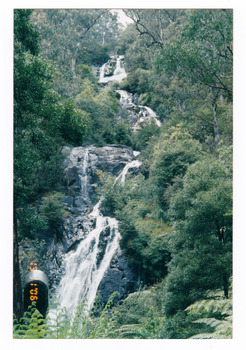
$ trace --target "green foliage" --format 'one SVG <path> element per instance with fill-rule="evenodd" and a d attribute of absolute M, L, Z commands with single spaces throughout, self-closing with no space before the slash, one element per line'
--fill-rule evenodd
<path fill-rule="evenodd" d="M 207 290 L 215 288 L 224 288 L 225 297 L 228 297 L 229 281 L 232 271 L 232 254 L 231 249 L 232 231 L 231 208 L 232 203 L 231 184 L 231 175 L 226 166 L 218 159 L 205 159 L 194 164 L 189 167 L 183 181 L 183 188 L 179 189 L 172 198 L 169 214 L 173 219 L 176 232 L 173 236 L 172 241 L 172 259 L 169 266 L 169 273 L 166 281 L 165 294 L 166 292 L 165 310 L 166 314 L 172 315 L 178 310 L 182 310 L 196 300 L 202 297 Z"/>
<path fill-rule="evenodd" d="M 188 14 L 187 20 L 181 29 L 180 34 L 176 38 L 169 41 L 169 45 L 161 52 L 162 57 L 161 62 L 162 68 L 166 66 L 166 71 L 176 71 L 183 76 L 187 76 L 193 83 L 198 81 L 207 86 L 214 86 L 225 90 L 228 94 L 231 90 L 231 85 L 232 53 L 231 47 L 232 43 L 232 14 L 231 10 L 190 10 Z"/>
<path fill-rule="evenodd" d="M 162 326 L 163 320 L 160 308 L 160 303 L 158 285 L 147 289 L 137 291 L 139 292 L 132 293 L 123 301 L 121 305 L 114 307 L 112 316 L 115 320 L 114 337 L 118 338 L 143 339 L 150 339 L 159 338 L 159 332 Z"/>
<path fill-rule="evenodd" d="M 213 329 L 210 333 L 202 333 L 194 335 L 190 338 L 195 339 L 218 339 L 220 338 L 225 339 L 232 338 L 232 299 L 214 298 L 208 299 L 200 300 L 189 306 L 186 311 L 189 315 L 193 315 L 195 318 L 194 323 L 203 324 L 207 325 Z"/>
<path fill-rule="evenodd" d="M 35 302 L 34 302 L 28 307 L 28 311 L 26 311 L 24 315 L 19 322 L 15 319 L 14 318 L 13 337 L 16 339 L 41 339 L 46 337 L 48 330 L 47 324 L 45 318 L 41 314 L 35 307 Z"/>
<path fill-rule="evenodd" d="M 61 135 L 68 143 L 76 146 L 80 146 L 83 142 L 86 136 L 89 124 L 90 124 L 88 112 L 87 114 L 84 110 L 75 109 L 73 104 L 71 100 L 67 100 L 62 107 L 59 118 L 60 126 L 60 131 Z"/>
<path fill-rule="evenodd" d="M 209 143 L 210 151 L 217 146 L 213 143 L 215 136 L 231 142 L 225 129 L 231 133 L 231 113 L 226 111 L 231 102 L 232 92 L 232 62 L 233 58 L 232 41 L 232 10 L 209 10 L 126 10 L 127 14 L 133 19 L 134 23 L 126 29 L 123 37 L 122 46 L 125 52 L 125 62 L 129 74 L 123 83 L 122 88 L 140 94 L 141 103 L 148 105 L 155 110 L 160 119 L 172 125 L 182 122 L 186 126 L 193 137 L 204 143 Z M 217 121 L 214 120 L 212 103 L 217 104 Z M 222 103 L 223 108 L 219 107 Z"/>
<path fill-rule="evenodd" d="M 122 144 L 130 146 L 132 142 L 132 133 L 127 122 L 117 120 L 116 116 L 118 112 L 118 101 L 115 93 L 112 89 L 112 87 L 105 87 L 104 89 L 98 90 L 98 86 L 90 80 L 86 78 L 83 81 L 81 85 L 81 92 L 76 96 L 75 101 L 77 107 L 82 113 L 86 113 L 90 117 L 88 128 L 87 143 L 92 143 L 101 146 L 108 144 Z"/>
<path fill-rule="evenodd" d="M 170 195 L 170 185 L 173 191 L 178 184 L 177 179 L 183 177 L 189 165 L 198 160 L 202 153 L 201 145 L 195 140 L 191 136 L 187 131 L 182 129 L 182 124 L 175 127 L 172 127 L 165 132 L 161 133 L 159 139 L 155 143 L 153 149 L 153 159 L 149 171 L 149 176 L 154 188 L 154 193 L 159 204 L 162 210 L 166 211 L 168 207 L 168 199 Z"/>
<path fill-rule="evenodd" d="M 103 213 L 106 215 L 114 215 L 115 212 L 118 208 L 119 199 L 120 187 L 119 183 L 115 182 L 115 178 L 112 176 L 101 171 L 102 170 L 97 170 L 97 173 L 99 180 L 98 182 L 97 193 L 102 200 L 102 204 L 101 206 L 103 209 Z"/>
<path fill-rule="evenodd" d="M 52 88 L 51 84 L 53 73 L 52 64 L 37 55 L 39 42 L 37 33 L 30 21 L 31 10 L 15 10 L 14 91 L 14 185 L 15 207 L 18 212 L 17 219 L 18 228 L 23 236 L 34 237 L 36 232 L 46 225 L 30 208 L 30 204 L 38 200 L 42 194 L 51 190 L 58 190 L 61 182 L 61 172 L 63 156 L 60 151 L 65 141 L 73 144 L 80 144 L 83 140 L 87 130 L 88 118 L 86 113 L 75 109 L 71 101 L 63 103 L 60 97 Z"/>
<path fill-rule="evenodd" d="M 157 137 L 160 133 L 160 127 L 157 126 L 155 122 L 150 122 L 152 123 L 142 123 L 140 124 L 140 128 L 137 133 L 134 134 L 132 138 L 133 141 L 132 141 L 134 148 L 135 149 L 140 150 L 140 151 L 145 149 L 150 141 L 152 137 Z"/>
<path fill-rule="evenodd" d="M 36 207 L 34 206 L 27 206 L 23 208 L 17 208 L 17 216 L 20 223 L 19 234 L 19 238 L 22 239 L 26 238 L 30 239 L 34 239 L 38 237 L 40 233 L 40 232 L 44 232 L 48 227 L 48 224 L 46 218 L 39 214 Z"/>
<path fill-rule="evenodd" d="M 24 9 L 20 10 L 14 10 L 14 31 L 15 41 L 18 42 L 19 48 L 22 51 L 30 51 L 31 54 L 35 55 L 39 50 L 39 41 L 40 39 L 39 34 L 33 27 L 30 23 L 30 17 L 32 13 L 32 10 L 28 9 Z"/>
<path fill-rule="evenodd" d="M 43 198 L 42 203 L 40 206 L 40 211 L 41 215 L 48 219 L 47 220 L 51 228 L 55 228 L 58 226 L 62 219 L 67 213 L 67 212 L 64 207 L 62 202 L 64 195 L 61 193 L 57 192 L 53 192 L 48 194 Z"/>
<path fill-rule="evenodd" d="M 87 310 L 85 301 L 80 304 L 74 311 L 74 315 L 68 315 L 66 309 L 61 307 L 54 300 L 52 303 L 52 314 L 45 319 L 35 307 L 35 303 L 31 306 L 24 316 L 19 322 L 14 318 L 14 338 L 21 339 L 37 339 L 41 338 L 58 339 L 96 339 L 113 338 L 115 337 L 114 330 L 114 326 L 115 322 L 112 313 L 112 307 L 117 293 L 114 292 L 98 316 L 95 316 Z"/>

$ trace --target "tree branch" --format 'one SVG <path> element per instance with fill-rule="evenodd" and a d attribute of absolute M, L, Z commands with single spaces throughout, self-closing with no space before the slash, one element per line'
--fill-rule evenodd
<path fill-rule="evenodd" d="M 89 24 L 87 28 L 86 27 L 84 31 L 80 36 L 80 38 L 84 38 L 84 37 L 88 31 L 92 28 L 102 15 L 108 11 L 109 10 L 104 10 L 91 22 L 93 23 Z"/>

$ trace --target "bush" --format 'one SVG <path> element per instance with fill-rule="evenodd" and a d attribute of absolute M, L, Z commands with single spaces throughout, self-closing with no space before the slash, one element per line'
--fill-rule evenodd
<path fill-rule="evenodd" d="M 61 223 L 63 218 L 67 215 L 67 211 L 64 209 L 62 201 L 64 196 L 62 193 L 58 192 L 54 192 L 48 194 L 44 197 L 41 205 L 40 206 L 40 213 L 47 219 L 49 226 L 49 228 L 53 231 L 58 235 L 58 228 Z"/>

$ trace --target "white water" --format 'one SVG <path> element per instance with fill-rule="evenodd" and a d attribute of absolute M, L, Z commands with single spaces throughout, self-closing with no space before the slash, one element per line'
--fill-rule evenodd
<path fill-rule="evenodd" d="M 111 81 L 121 82 L 127 75 L 124 68 L 122 68 L 121 63 L 124 56 L 117 56 L 116 65 L 116 67 L 112 76 L 108 76 L 106 77 L 104 76 L 106 65 L 107 67 L 107 63 L 106 63 L 102 66 L 100 70 L 100 74 L 99 83 L 107 83 Z"/>
<path fill-rule="evenodd" d="M 133 105 L 132 100 L 132 95 L 128 92 L 125 90 L 116 90 L 116 93 L 117 91 L 120 95 L 120 103 L 123 104 Z"/>
<path fill-rule="evenodd" d="M 158 120 L 156 115 L 154 111 L 150 108 L 146 106 L 138 106 L 133 103 L 132 98 L 132 94 L 131 94 L 125 90 L 116 90 L 120 95 L 120 103 L 127 108 L 127 106 L 132 107 L 139 107 L 140 109 L 139 117 L 137 122 L 136 123 L 133 127 L 133 131 L 136 131 L 135 132 L 140 129 L 140 123 L 145 122 L 150 122 L 152 119 L 156 124 L 157 126 L 161 126 L 161 122 Z M 116 67 L 112 76 L 108 76 L 106 77 L 104 76 L 106 67 L 108 63 L 107 62 L 102 66 L 100 70 L 100 74 L 99 83 L 107 83 L 111 81 L 120 82 L 127 77 L 127 74 L 121 63 L 124 57 L 125 56 L 117 56 L 116 60 Z M 114 59 L 114 56 L 110 57 Z"/>
<path fill-rule="evenodd" d="M 140 124 L 144 122 L 151 122 L 152 120 L 154 121 L 156 125 L 160 127 L 161 125 L 160 121 L 157 118 L 156 114 L 150 107 L 144 106 L 139 105 L 138 107 L 140 108 L 139 117 L 138 121 L 136 123 L 133 128 L 133 129 L 135 132 L 140 129 Z"/>
<path fill-rule="evenodd" d="M 61 306 L 66 308 L 69 314 L 71 314 L 74 308 L 80 304 L 85 298 L 88 310 L 91 306 L 95 298 L 98 287 L 109 265 L 111 260 L 119 245 L 120 235 L 118 228 L 118 223 L 116 219 L 102 216 L 99 209 L 100 205 L 100 202 L 98 202 L 89 217 L 96 219 L 96 226 L 82 242 L 78 246 L 76 250 L 68 253 L 64 260 L 65 275 L 63 277 L 57 291 L 57 296 Z M 110 232 L 107 238 L 107 244 L 103 258 L 98 267 L 98 254 L 100 251 L 99 245 L 100 241 L 100 235 L 104 233 L 107 228 Z"/>
<path fill-rule="evenodd" d="M 116 179 L 116 181 L 115 182 L 119 180 L 123 185 L 125 182 L 125 178 L 127 173 L 130 168 L 138 168 L 142 163 L 140 161 L 136 160 L 133 161 L 127 164 L 119 175 Z"/>
<path fill-rule="evenodd" d="M 156 125 L 160 127 L 161 126 L 161 122 L 157 119 L 157 115 L 156 114 L 150 107 L 139 105 L 134 104 L 132 100 L 132 94 L 128 92 L 125 90 L 116 90 L 120 95 L 120 103 L 126 108 L 133 108 L 137 109 L 137 107 L 141 110 L 138 114 L 138 118 L 137 122 L 133 126 L 133 131 L 135 131 L 135 132 L 140 129 L 140 124 L 143 122 L 151 122 L 152 119 L 156 124 Z"/>
<path fill-rule="evenodd" d="M 68 252 L 65 257 L 63 263 L 64 274 L 57 289 L 56 294 L 57 299 L 61 307 L 65 307 L 68 312 L 71 316 L 74 309 L 85 299 L 88 310 L 93 304 L 97 291 L 99 285 L 105 273 L 108 268 L 113 257 L 119 247 L 120 235 L 118 228 L 118 223 L 115 218 L 105 217 L 100 212 L 101 199 L 94 207 L 92 212 L 89 215 L 89 219 L 96 219 L 96 227 L 88 234 L 86 238 L 79 243 L 76 250 Z M 81 168 L 81 196 L 88 196 L 87 183 L 87 171 L 89 155 L 88 149 L 86 150 Z M 129 169 L 134 167 L 138 167 L 142 164 L 138 160 L 134 160 L 126 165 L 116 180 L 118 180 L 124 183 L 126 175 Z M 77 161 L 79 152 L 75 148 L 72 154 L 72 162 Z M 55 310 L 51 310 L 50 314 L 51 320 Z M 106 249 L 102 254 L 102 245 Z"/>

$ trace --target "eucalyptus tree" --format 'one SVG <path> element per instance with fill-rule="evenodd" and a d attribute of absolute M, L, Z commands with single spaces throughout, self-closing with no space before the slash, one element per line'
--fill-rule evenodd
<path fill-rule="evenodd" d="M 22 130 L 24 121 L 23 110 L 27 109 L 28 104 L 27 101 L 23 104 L 23 108 L 21 106 L 22 101 L 25 100 L 25 96 L 24 87 L 28 85 L 25 80 L 25 70 L 22 82 L 20 78 L 25 59 L 25 53 L 29 52 L 29 55 L 34 55 L 38 53 L 38 32 L 30 25 L 29 20 L 31 12 L 30 10 L 22 10 L 16 11 L 15 9 L 14 16 L 14 63 L 15 67 L 14 74 L 15 83 L 14 90 L 14 100 L 15 104 L 14 111 L 14 137 L 15 143 Z M 18 245 L 17 214 L 18 197 L 15 192 L 14 205 L 14 231 L 13 254 L 14 252 L 13 261 L 13 311 L 17 318 L 21 317 L 23 312 L 22 299 L 22 291 L 19 264 Z M 21 180 L 18 181 L 15 176 L 15 182 L 21 182 Z"/>
<path fill-rule="evenodd" d="M 178 22 L 180 17 L 183 16 L 184 12 L 183 10 L 154 9 L 127 9 L 129 10 L 124 10 L 127 16 L 133 20 L 136 30 L 140 36 L 147 38 L 146 47 L 155 46 L 160 48 L 164 48 L 166 42 L 170 34 L 166 29 L 170 26 L 174 26 Z"/>
<path fill-rule="evenodd" d="M 166 43 L 165 48 L 160 51 L 157 61 L 158 71 L 171 75 L 177 75 L 180 79 L 184 79 L 191 85 L 200 85 L 204 92 L 206 90 L 206 99 L 210 102 L 212 109 L 214 136 L 217 145 L 220 140 L 220 133 L 218 125 L 218 115 L 217 110 L 219 98 L 225 98 L 229 103 L 232 99 L 232 71 L 233 67 L 232 28 L 232 10 L 221 10 L 214 9 L 210 10 L 187 10 L 187 19 L 176 28 L 176 35 L 171 37 Z"/>

